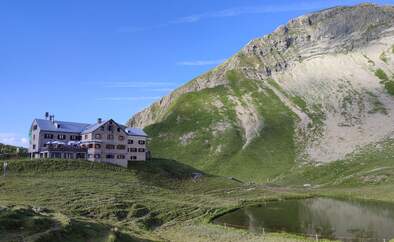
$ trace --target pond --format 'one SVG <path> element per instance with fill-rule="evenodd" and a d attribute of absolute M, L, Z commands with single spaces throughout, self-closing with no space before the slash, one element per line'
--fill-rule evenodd
<path fill-rule="evenodd" d="M 270 202 L 257 206 L 242 208 L 226 214 L 214 219 L 213 223 L 233 227 L 246 229 L 255 232 L 284 232 L 301 235 L 315 237 L 317 233 L 319 238 L 334 239 L 345 241 L 388 241 L 394 238 L 394 204 L 379 202 L 375 202 L 355 200 L 343 200 L 327 198 L 308 198 L 310 199 L 289 200 Z"/>

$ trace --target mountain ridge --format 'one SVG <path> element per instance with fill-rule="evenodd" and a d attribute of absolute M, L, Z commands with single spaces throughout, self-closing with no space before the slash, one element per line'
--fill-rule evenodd
<path fill-rule="evenodd" d="M 167 108 L 168 99 L 172 99 L 177 96 L 187 92 L 193 91 L 197 91 L 206 88 L 208 88 L 223 84 L 227 84 L 227 80 L 225 80 L 223 68 L 232 69 L 235 64 L 231 62 L 238 55 L 243 52 L 250 52 L 250 45 L 252 49 L 256 48 L 253 43 L 265 39 L 273 34 L 268 34 L 262 37 L 254 39 L 250 41 L 237 53 L 226 61 L 218 66 L 185 84 L 178 88 L 169 95 L 164 97 L 150 106 L 155 106 L 155 104 L 160 104 L 162 108 Z M 273 33 L 277 33 L 283 31 L 288 33 L 288 25 L 294 23 L 298 21 L 307 21 L 311 24 L 312 18 L 320 13 L 335 11 L 341 9 L 351 9 L 356 7 L 335 7 L 333 8 L 326 9 L 315 13 L 311 13 L 307 15 L 299 17 L 289 21 L 286 25 L 282 25 L 278 27 Z M 147 113 L 143 111 L 146 111 L 149 107 L 134 115 L 127 123 L 140 127 L 144 127 L 153 123 L 146 120 L 143 122 L 139 120 L 139 116 Z M 386 8 L 394 11 L 394 6 L 378 7 L 378 5 L 367 3 L 362 3 L 364 4 L 357 5 L 356 8 Z M 271 70 L 266 70 L 267 74 L 273 71 Z M 209 81 L 215 78 L 215 82 Z M 213 73 L 217 74 L 213 76 L 210 75 Z M 278 68 L 282 66 L 283 65 L 278 65 Z M 274 45 L 278 45 L 275 42 Z"/>
<path fill-rule="evenodd" d="M 255 169 L 271 169 L 275 162 L 284 163 L 287 168 L 295 165 L 300 162 L 328 162 L 338 160 L 366 145 L 392 137 L 394 130 L 391 125 L 394 120 L 394 100 L 390 89 L 394 84 L 394 6 L 383 7 L 371 4 L 362 4 L 352 7 L 337 7 L 313 13 L 291 20 L 285 25 L 279 26 L 273 33 L 251 41 L 227 61 L 177 89 L 172 93 L 131 118 L 127 125 L 144 127 L 153 138 L 152 147 L 154 153 L 195 165 L 199 168 L 216 169 L 219 174 L 238 174 L 236 162 L 252 162 Z M 279 153 L 288 151 L 289 156 L 285 158 Z M 207 120 L 201 120 L 197 115 L 204 116 Z M 230 137 L 221 140 L 227 132 Z M 273 142 L 278 145 L 269 148 Z M 197 154 L 197 150 L 206 154 Z"/>

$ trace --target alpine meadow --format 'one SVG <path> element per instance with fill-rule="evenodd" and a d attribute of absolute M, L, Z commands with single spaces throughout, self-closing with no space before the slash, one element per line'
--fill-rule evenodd
<path fill-rule="evenodd" d="M 394 241 L 394 119 L 394 6 L 366 3 L 358 5 L 333 7 L 294 18 L 271 33 L 250 41 L 236 53 L 219 65 L 181 86 L 135 114 L 126 110 L 128 122 L 124 125 L 100 119 L 95 125 L 85 125 L 91 134 L 81 129 L 72 144 L 80 153 L 72 159 L 30 152 L 36 148 L 29 147 L 30 158 L 20 155 L 0 156 L 1 171 L 0 184 L 0 241 L 58 242 L 173 241 L 177 242 L 234 241 Z M 52 145 L 62 152 L 67 151 L 65 142 L 50 141 L 41 152 L 50 152 Z M 51 118 L 46 121 L 54 130 L 64 124 Z M 100 153 L 103 148 L 116 150 L 116 156 Z M 126 152 L 138 152 L 131 145 L 138 145 L 141 159 Z M 104 133 L 97 136 L 96 131 L 126 136 L 118 139 Z M 7 150 L 15 151 L 14 147 L 7 145 Z M 126 164 L 112 161 L 125 160 Z"/>

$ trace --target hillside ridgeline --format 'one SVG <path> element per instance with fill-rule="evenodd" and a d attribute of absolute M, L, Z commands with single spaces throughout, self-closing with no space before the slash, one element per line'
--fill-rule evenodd
<path fill-rule="evenodd" d="M 152 138 L 151 148 L 155 156 L 176 160 L 219 175 L 227 175 L 257 181 L 266 181 L 282 175 L 290 169 L 303 163 L 325 163 L 339 160 L 367 145 L 392 139 L 394 129 L 394 16 L 394 6 L 383 7 L 370 4 L 363 4 L 358 6 L 332 8 L 297 18 L 278 28 L 273 33 L 251 41 L 226 62 L 181 87 L 131 118 L 127 125 L 143 127 Z"/>

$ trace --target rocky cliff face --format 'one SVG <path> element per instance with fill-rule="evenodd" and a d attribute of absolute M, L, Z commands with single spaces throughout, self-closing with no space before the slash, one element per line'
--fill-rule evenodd
<path fill-rule="evenodd" d="M 162 155 L 188 162 L 201 168 L 217 169 L 219 173 L 233 174 L 238 162 L 249 162 L 251 167 L 263 169 L 275 162 L 291 165 L 295 161 L 308 161 L 327 162 L 344 158 L 348 154 L 363 146 L 389 138 L 393 135 L 394 129 L 394 48 L 394 7 L 383 7 L 367 4 L 351 7 L 340 7 L 325 10 L 295 19 L 266 36 L 253 40 L 227 61 L 205 74 L 193 80 L 131 118 L 128 124 L 132 126 L 146 127 L 153 139 L 152 148 L 157 150 L 158 155 Z M 190 157 L 193 152 L 204 153 L 196 158 Z M 287 152 L 292 154 L 287 158 L 276 153 Z M 200 116 L 203 116 L 209 120 L 200 120 Z"/>

